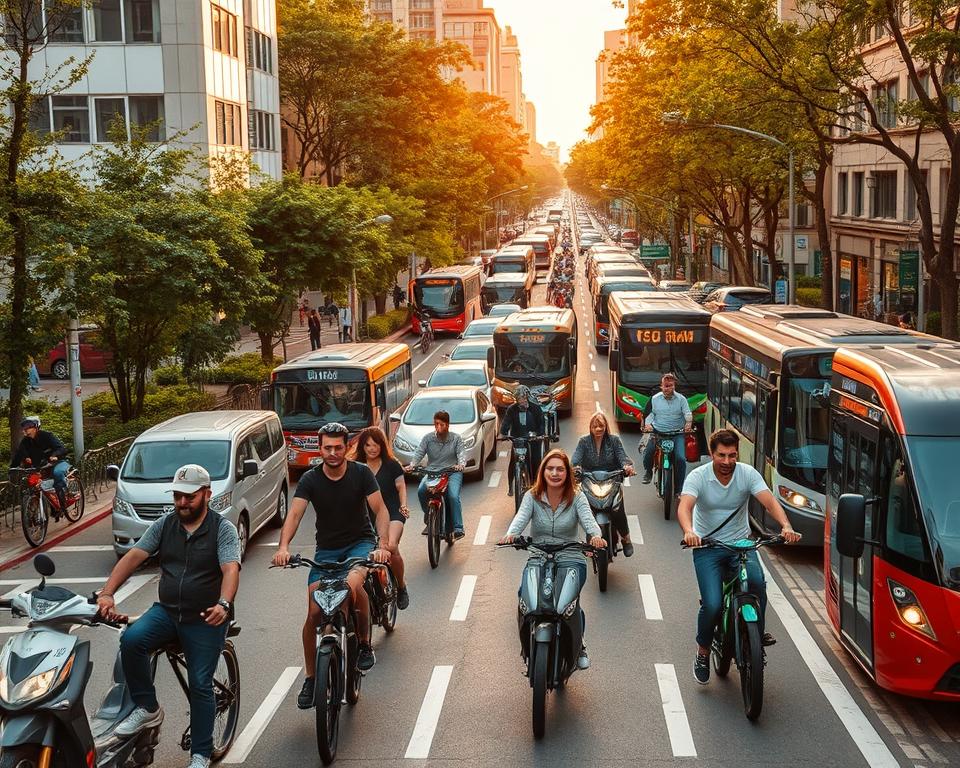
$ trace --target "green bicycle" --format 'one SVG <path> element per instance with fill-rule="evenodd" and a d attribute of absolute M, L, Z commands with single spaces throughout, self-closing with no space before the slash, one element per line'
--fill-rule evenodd
<path fill-rule="evenodd" d="M 764 668 L 765 664 L 760 623 L 760 606 L 757 596 L 748 591 L 747 565 L 749 553 L 762 547 L 785 543 L 785 538 L 779 536 L 764 536 L 757 540 L 743 539 L 730 544 L 709 539 L 702 539 L 701 546 L 706 548 L 721 547 L 738 556 L 738 563 L 735 574 L 723 585 L 722 611 L 711 646 L 711 656 L 714 670 L 719 677 L 726 677 L 732 663 L 735 659 L 740 676 L 741 689 L 746 717 L 752 721 L 760 716 L 763 703 Z"/>

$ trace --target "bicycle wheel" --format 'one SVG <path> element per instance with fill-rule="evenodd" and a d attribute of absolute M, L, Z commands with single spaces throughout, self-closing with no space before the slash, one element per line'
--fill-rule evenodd
<path fill-rule="evenodd" d="M 27 493 L 21 500 L 21 520 L 25 537 L 29 545 L 33 547 L 38 547 L 43 544 L 47 532 L 48 520 L 45 510 L 42 508 L 39 494 Z"/>
<path fill-rule="evenodd" d="M 739 634 L 742 662 L 740 669 L 741 687 L 745 713 L 749 720 L 756 720 L 761 713 L 763 702 L 763 675 L 764 671 L 763 652 L 759 627 L 756 622 L 741 621 Z"/>
<path fill-rule="evenodd" d="M 219 760 L 228 752 L 234 741 L 239 717 L 240 701 L 239 691 L 240 681 L 239 660 L 232 641 L 227 641 L 221 653 L 214 675 L 214 688 L 216 707 L 213 737 L 213 750 L 211 756 L 212 760 Z"/>
<path fill-rule="evenodd" d="M 543 738 L 545 731 L 545 715 L 547 680 L 547 672 L 549 652 L 549 645 L 545 643 L 537 643 L 534 648 L 533 663 L 533 675 L 532 686 L 533 694 L 532 717 L 533 732 L 536 739 Z"/>
<path fill-rule="evenodd" d="M 438 566 L 440 549 L 440 515 L 442 512 L 442 504 L 440 508 L 431 506 L 428 514 L 427 529 L 427 535 L 428 557 L 432 569 L 434 569 Z"/>
<path fill-rule="evenodd" d="M 380 625 L 388 634 L 394 631 L 398 610 L 397 597 L 397 588 L 396 579 L 391 568 L 386 567 L 387 583 L 385 587 L 381 586 L 383 590 L 383 603 L 381 606 L 381 616 Z"/>
<path fill-rule="evenodd" d="M 315 692 L 314 707 L 315 711 L 318 751 L 323 765 L 329 765 L 334 761 L 337 751 L 341 700 L 339 691 L 340 669 L 338 651 L 318 653 L 315 677 Z"/>
<path fill-rule="evenodd" d="M 530 478 L 526 466 L 523 466 L 520 471 L 518 481 L 518 485 L 515 489 L 515 495 L 517 499 L 517 506 L 519 509 L 519 504 L 522 499 L 524 494 L 526 493 L 530 486 Z"/>
<path fill-rule="evenodd" d="M 428 352 L 430 345 L 430 339 L 429 334 L 425 333 L 421 333 L 420 344 L 420 348 L 421 352 L 425 354 Z"/>
<path fill-rule="evenodd" d="M 363 675 L 357 666 L 357 661 L 359 649 L 359 642 L 355 636 L 352 640 L 348 640 L 348 648 L 346 656 L 347 671 L 346 682 L 347 687 L 346 696 L 347 703 L 352 706 L 358 704 Z M 349 631 L 356 631 L 352 627 Z"/>
<path fill-rule="evenodd" d="M 674 472 L 672 467 L 664 467 L 661 472 L 662 480 L 662 494 L 664 518 L 669 521 L 671 517 L 674 493 Z"/>
<path fill-rule="evenodd" d="M 727 615 L 728 607 L 724 606 L 724 612 L 715 630 L 714 638 L 711 647 L 711 657 L 714 670 L 718 677 L 726 677 L 729 671 L 733 655 L 733 649 L 732 624 L 728 623 L 726 633 L 723 629 L 724 619 Z"/>
<path fill-rule="evenodd" d="M 74 475 L 68 478 L 67 485 L 67 507 L 65 511 L 66 518 L 71 522 L 77 522 L 82 516 L 85 509 L 85 489 L 79 477 Z"/>

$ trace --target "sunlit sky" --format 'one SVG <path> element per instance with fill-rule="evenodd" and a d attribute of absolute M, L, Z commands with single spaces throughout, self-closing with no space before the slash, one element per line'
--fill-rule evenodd
<path fill-rule="evenodd" d="M 510 25 L 517 36 L 520 49 L 524 91 L 537 107 L 537 139 L 542 145 L 554 140 L 561 146 L 561 159 L 565 161 L 570 148 L 585 136 L 585 130 L 590 121 L 589 110 L 595 99 L 595 59 L 603 47 L 603 31 L 623 28 L 627 10 L 614 8 L 611 0 L 486 0 L 483 5 L 494 9 L 501 28 Z"/>

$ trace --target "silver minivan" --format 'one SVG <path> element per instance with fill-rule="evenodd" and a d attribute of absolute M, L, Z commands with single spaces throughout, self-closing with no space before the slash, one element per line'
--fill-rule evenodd
<path fill-rule="evenodd" d="M 117 484 L 112 513 L 113 545 L 118 558 L 134 546 L 153 521 L 174 510 L 169 488 L 176 470 L 183 465 L 192 463 L 202 465 L 210 473 L 212 494 L 209 508 L 227 518 L 237 526 L 243 556 L 251 535 L 269 522 L 281 527 L 288 510 L 288 480 L 285 442 L 278 416 L 272 411 L 238 411 L 199 412 L 181 415 L 150 428 L 136 438 L 120 467 L 108 467 L 108 474 Z"/>

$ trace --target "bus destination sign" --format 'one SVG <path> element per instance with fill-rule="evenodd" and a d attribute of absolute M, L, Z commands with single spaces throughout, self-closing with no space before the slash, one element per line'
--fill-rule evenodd
<path fill-rule="evenodd" d="M 430 286 L 447 286 L 455 284 L 455 280 L 451 279 L 426 279 L 421 282 L 425 285 Z"/>
<path fill-rule="evenodd" d="M 696 342 L 695 333 L 693 329 L 655 329 L 645 328 L 636 330 L 636 341 L 641 344 L 692 344 Z"/>
<path fill-rule="evenodd" d="M 521 334 L 519 337 L 519 344 L 542 344 L 545 340 L 545 334 Z"/>

